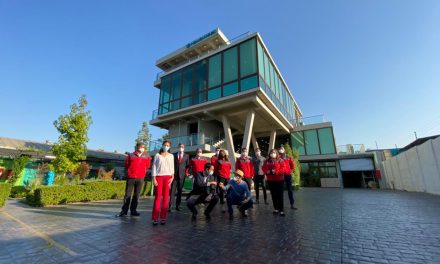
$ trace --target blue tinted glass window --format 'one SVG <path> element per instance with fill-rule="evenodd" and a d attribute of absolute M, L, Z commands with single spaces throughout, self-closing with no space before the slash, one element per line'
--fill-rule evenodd
<path fill-rule="evenodd" d="M 172 80 L 172 99 L 175 99 L 180 98 L 181 86 L 181 71 L 177 71 L 179 72 L 174 73 L 171 78 Z"/>
<path fill-rule="evenodd" d="M 316 155 L 320 154 L 319 149 L 318 139 L 317 135 L 317 131 L 313 129 L 314 130 L 308 130 L 304 131 L 305 144 L 306 152 L 307 155 Z"/>
<path fill-rule="evenodd" d="M 229 84 L 228 84 L 223 87 L 223 96 L 226 96 L 238 93 L 238 82 L 234 82 Z"/>
<path fill-rule="evenodd" d="M 195 88 L 195 92 L 200 92 L 206 89 L 206 73 L 207 75 L 206 68 L 206 60 L 204 60 L 202 61 L 197 63 L 195 67 L 196 69 Z"/>
<path fill-rule="evenodd" d="M 219 54 L 214 56 L 209 59 L 209 71 L 208 86 L 209 88 L 214 87 L 221 84 L 221 54 Z"/>
<path fill-rule="evenodd" d="M 320 128 L 322 129 L 318 129 L 318 133 L 320 146 L 321 150 L 321 154 L 334 154 L 336 153 L 335 149 L 333 133 L 331 128 Z"/>
<path fill-rule="evenodd" d="M 237 47 L 234 47 L 224 52 L 223 57 L 224 61 L 223 62 L 223 78 L 224 78 L 223 82 L 227 82 L 235 80 L 238 78 L 238 62 L 237 51 Z"/>
<path fill-rule="evenodd" d="M 254 38 L 245 42 L 240 45 L 240 77 L 248 76 L 257 72 L 257 67 L 256 46 L 256 39 Z"/>
<path fill-rule="evenodd" d="M 258 87 L 258 80 L 256 74 L 255 76 L 249 77 L 241 80 L 240 84 L 241 90 L 241 91 L 245 91 L 250 89 Z"/>
<path fill-rule="evenodd" d="M 221 97 L 221 87 L 219 87 L 208 91 L 208 101 L 217 99 Z"/>
<path fill-rule="evenodd" d="M 181 103 L 181 108 L 183 108 L 188 107 L 192 105 L 192 97 L 185 97 L 187 98 L 182 98 Z"/>
<path fill-rule="evenodd" d="M 190 66 L 183 69 L 183 78 L 182 93 L 182 97 L 190 95 L 192 92 L 193 73 L 193 66 Z"/>

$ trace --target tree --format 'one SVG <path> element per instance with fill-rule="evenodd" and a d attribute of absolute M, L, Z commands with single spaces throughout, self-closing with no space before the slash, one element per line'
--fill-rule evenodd
<path fill-rule="evenodd" d="M 151 135 L 149 131 L 148 124 L 147 122 L 143 122 L 142 124 L 142 128 L 141 129 L 138 133 L 137 138 L 135 141 L 136 145 L 137 143 L 141 143 L 145 144 L 146 151 L 148 151 L 149 142 L 151 137 Z"/>
<path fill-rule="evenodd" d="M 292 149 L 288 143 L 287 142 L 284 146 L 286 153 L 286 154 L 292 158 L 295 164 L 295 168 L 293 172 L 292 173 L 293 181 L 292 181 L 295 186 L 299 186 L 300 184 L 300 177 L 301 165 L 299 161 L 299 154 L 298 150 L 294 148 Z"/>
<path fill-rule="evenodd" d="M 57 143 L 52 146 L 53 153 L 56 157 L 53 161 L 55 171 L 64 175 L 67 173 L 71 173 L 76 169 L 80 162 L 86 159 L 87 155 L 87 149 L 86 144 L 89 140 L 88 135 L 88 130 L 92 122 L 90 111 L 86 110 L 88 103 L 85 95 L 82 95 L 78 101 L 70 106 L 70 114 L 62 115 L 53 123 L 60 135 Z"/>
<path fill-rule="evenodd" d="M 162 136 L 162 141 L 169 141 L 170 139 L 170 137 L 168 133 L 167 133 L 163 135 Z"/>
<path fill-rule="evenodd" d="M 12 169 L 13 173 L 9 181 L 13 186 L 15 185 L 17 181 L 20 177 L 30 159 L 28 156 L 21 156 L 16 158 L 15 158 L 13 163 L 12 165 Z"/>

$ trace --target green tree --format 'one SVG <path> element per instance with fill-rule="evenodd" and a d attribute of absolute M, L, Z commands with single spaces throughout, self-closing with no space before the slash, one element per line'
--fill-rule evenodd
<path fill-rule="evenodd" d="M 12 185 L 13 186 L 15 185 L 17 181 L 20 177 L 27 164 L 30 160 L 31 159 L 27 156 L 22 156 L 15 158 L 12 165 L 12 169 L 11 167 L 13 173 L 9 181 Z"/>
<path fill-rule="evenodd" d="M 284 146 L 286 153 L 286 154 L 292 158 L 295 164 L 295 168 L 293 172 L 292 173 L 293 181 L 292 181 L 295 186 L 299 186 L 300 184 L 300 177 L 301 165 L 299 161 L 299 152 L 298 150 L 294 148 L 292 149 L 288 143 L 285 143 Z"/>
<path fill-rule="evenodd" d="M 141 130 L 138 133 L 137 138 L 135 141 L 136 145 L 137 143 L 141 143 L 145 144 L 146 151 L 148 151 L 149 142 L 151 137 L 151 135 L 149 131 L 148 124 L 147 122 L 144 122 L 143 121 Z"/>
<path fill-rule="evenodd" d="M 53 145 L 52 149 L 53 153 L 56 157 L 53 161 L 54 168 L 56 172 L 64 175 L 72 172 L 76 169 L 80 162 L 86 159 L 87 151 L 86 143 L 88 142 L 88 130 L 92 122 L 90 111 L 86 110 L 88 103 L 85 95 L 82 95 L 78 101 L 70 106 L 70 114 L 62 115 L 53 123 L 59 134 L 58 142 Z"/>

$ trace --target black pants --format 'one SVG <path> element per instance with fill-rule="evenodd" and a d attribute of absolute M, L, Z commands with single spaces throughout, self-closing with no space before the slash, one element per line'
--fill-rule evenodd
<path fill-rule="evenodd" d="M 268 181 L 268 187 L 269 187 L 272 198 L 273 204 L 274 209 L 280 211 L 280 212 L 284 211 L 283 206 L 284 208 L 283 194 L 284 196 L 284 181 Z"/>
<path fill-rule="evenodd" d="M 173 204 L 174 198 L 176 195 L 176 199 L 175 203 L 176 207 L 179 207 L 181 203 L 181 200 L 182 194 L 185 178 L 184 174 L 182 178 L 182 176 L 179 177 L 179 176 L 174 177 L 170 191 L 170 195 L 169 208 L 172 208 Z M 177 195 L 176 193 L 177 191 Z"/>
<path fill-rule="evenodd" d="M 254 177 L 254 185 L 256 194 L 256 199 L 258 202 L 259 198 L 259 187 L 261 186 L 263 190 L 264 201 L 267 201 L 266 185 L 265 182 L 264 177 L 265 179 L 265 175 L 258 175 Z"/>
<path fill-rule="evenodd" d="M 139 179 L 127 178 L 126 185 L 125 195 L 124 199 L 124 203 L 122 207 L 122 211 L 127 214 L 129 207 L 131 212 L 136 212 L 137 210 L 138 201 L 140 193 L 144 184 L 144 180 L 143 178 Z"/>
<path fill-rule="evenodd" d="M 252 179 L 250 178 L 243 178 L 246 183 L 248 186 L 249 191 L 251 191 L 252 181 Z"/>
<path fill-rule="evenodd" d="M 285 175 L 284 179 L 288 193 L 289 201 L 290 201 L 290 205 L 293 205 L 294 203 L 294 199 L 292 185 L 292 176 L 290 175 Z"/>
<path fill-rule="evenodd" d="M 231 214 L 233 214 L 233 205 L 238 205 L 239 207 L 239 211 L 243 213 L 246 210 L 253 207 L 253 201 L 254 200 L 250 199 L 245 202 L 244 202 L 241 200 L 235 200 L 230 197 L 230 194 L 227 198 L 228 213 Z"/>
<path fill-rule="evenodd" d="M 219 176 L 217 182 L 218 189 L 217 190 L 218 195 L 219 193 L 220 204 L 224 204 L 225 202 L 224 203 L 225 191 L 221 188 L 219 187 L 219 183 L 221 182 L 226 186 L 228 183 L 228 179 L 226 179 L 222 177 Z"/>
<path fill-rule="evenodd" d="M 219 199 L 217 195 L 214 195 L 212 199 L 208 202 L 205 201 L 207 194 L 204 194 L 196 196 L 191 196 L 187 201 L 187 206 L 194 215 L 197 215 L 197 209 L 195 208 L 197 204 L 199 204 L 203 203 L 208 204 L 208 205 L 205 210 L 205 214 L 210 214 L 216 204 L 218 203 Z"/>

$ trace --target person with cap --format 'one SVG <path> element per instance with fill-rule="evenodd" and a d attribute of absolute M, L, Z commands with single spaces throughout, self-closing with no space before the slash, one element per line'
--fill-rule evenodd
<path fill-rule="evenodd" d="M 284 161 L 280 158 L 276 149 L 272 149 L 269 153 L 269 157 L 264 164 L 262 169 L 265 174 L 269 189 L 272 197 L 273 205 L 274 209 L 273 214 L 280 214 L 280 216 L 285 216 L 284 209 L 284 173 L 285 175 Z"/>
<path fill-rule="evenodd" d="M 170 199 L 168 212 L 169 211 L 170 213 L 173 205 L 174 197 L 175 199 L 175 210 L 180 212 L 180 207 L 183 188 L 185 177 L 189 175 L 189 168 L 190 162 L 189 155 L 184 152 L 184 144 L 180 143 L 178 146 L 178 152 L 174 154 L 174 160 L 175 174 L 173 182 L 171 187 L 170 194 Z"/>
<path fill-rule="evenodd" d="M 144 181 L 147 171 L 150 167 L 151 162 L 151 158 L 145 151 L 145 143 L 137 143 L 135 149 L 133 153 L 128 154 L 125 160 L 125 167 L 127 171 L 127 176 L 125 193 L 123 206 L 121 211 L 118 216 L 121 217 L 128 215 L 127 214 L 130 207 L 131 216 L 137 216 L 141 215 L 137 211 L 138 200 L 141 191 L 144 184 Z"/>
<path fill-rule="evenodd" d="M 207 204 L 204 214 L 208 220 L 210 218 L 210 214 L 213 209 L 218 202 L 219 199 L 216 191 L 217 187 L 217 180 L 214 174 L 214 166 L 210 163 L 206 163 L 204 169 L 203 173 L 199 173 L 195 176 L 194 187 L 193 191 L 187 202 L 187 206 L 192 213 L 192 220 L 196 219 L 198 212 L 196 208 L 196 204 Z"/>
<path fill-rule="evenodd" d="M 290 208 L 295 210 L 297 209 L 294 205 L 294 199 L 292 185 L 292 172 L 293 172 L 295 168 L 295 164 L 292 158 L 285 153 L 285 150 L 283 145 L 281 145 L 278 151 L 281 159 L 283 160 L 284 164 L 285 171 L 284 176 L 284 180 L 287 190 L 290 204 Z"/>
<path fill-rule="evenodd" d="M 254 166 L 251 158 L 248 156 L 248 152 L 246 148 L 242 148 L 241 156 L 236 160 L 236 169 L 237 169 L 241 170 L 244 174 L 244 180 L 247 184 L 250 191 L 252 187 L 252 179 L 254 176 Z"/>
<path fill-rule="evenodd" d="M 229 160 L 225 150 L 221 149 L 223 150 L 220 150 L 217 162 L 217 169 L 218 177 L 217 175 L 218 187 L 221 182 L 224 186 L 225 185 L 227 184 L 230 178 L 231 170 L 231 164 Z M 226 212 L 224 206 L 224 198 L 225 194 L 223 189 L 222 188 L 218 188 L 219 197 L 220 199 L 221 209 L 222 213 Z"/>
<path fill-rule="evenodd" d="M 259 148 L 255 148 L 255 156 L 252 160 L 254 169 L 254 180 L 253 178 L 255 190 L 256 203 L 258 204 L 259 202 L 259 187 L 261 186 L 263 191 L 264 203 L 267 204 L 267 196 L 266 185 L 265 176 L 263 171 L 262 168 L 266 160 L 266 158 L 261 155 L 261 152 Z"/>
<path fill-rule="evenodd" d="M 228 184 L 224 185 L 221 181 L 219 187 L 223 189 L 223 190 L 227 192 L 227 202 L 229 217 L 231 219 L 233 219 L 233 205 L 237 205 L 243 217 L 248 217 L 247 210 L 248 208 L 252 208 L 253 204 L 252 197 L 247 184 L 243 180 L 244 173 L 240 170 L 236 170 L 234 174 L 234 179 L 229 180 Z"/>

